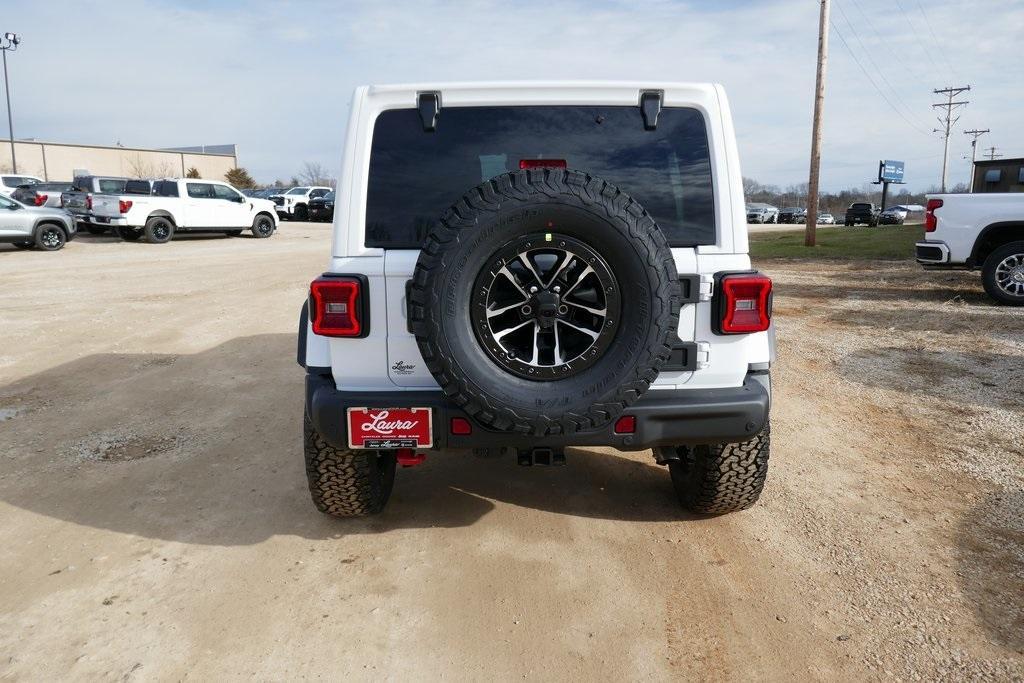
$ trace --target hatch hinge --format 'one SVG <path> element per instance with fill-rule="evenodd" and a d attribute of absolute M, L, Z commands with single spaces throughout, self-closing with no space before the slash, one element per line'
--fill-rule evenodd
<path fill-rule="evenodd" d="M 646 130 L 655 130 L 657 126 L 657 121 L 662 107 L 664 92 L 660 90 L 653 91 L 641 91 L 640 96 L 640 107 L 644 122 L 644 126 Z"/>
<path fill-rule="evenodd" d="M 711 346 L 709 342 L 703 341 L 696 342 L 697 347 L 696 352 L 696 361 L 695 366 L 697 370 L 704 369 L 708 367 L 710 363 L 710 350 Z"/>
<path fill-rule="evenodd" d="M 421 92 L 417 94 L 417 106 L 421 118 L 424 131 L 429 132 L 435 131 L 440 110 L 441 104 L 440 92 Z"/>
<path fill-rule="evenodd" d="M 699 301 L 709 301 L 713 297 L 714 291 L 714 281 L 713 276 L 707 275 L 701 275 L 700 278 Z"/>

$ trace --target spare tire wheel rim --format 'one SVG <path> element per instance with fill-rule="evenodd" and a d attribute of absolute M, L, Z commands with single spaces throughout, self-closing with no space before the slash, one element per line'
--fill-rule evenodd
<path fill-rule="evenodd" d="M 599 360 L 615 338 L 620 322 L 620 288 L 608 264 L 600 254 L 582 241 L 555 233 L 535 233 L 513 240 L 497 251 L 475 280 L 472 301 L 472 322 L 479 342 L 495 363 L 512 374 L 531 380 L 550 380 L 571 377 L 587 369 Z"/>

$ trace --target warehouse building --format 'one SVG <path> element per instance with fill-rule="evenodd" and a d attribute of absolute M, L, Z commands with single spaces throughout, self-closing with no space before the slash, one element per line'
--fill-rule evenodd
<path fill-rule="evenodd" d="M 223 180 L 226 172 L 237 166 L 237 154 L 235 144 L 157 149 L 133 148 L 120 146 L 80 145 L 29 140 L 14 140 L 18 174 L 32 175 L 51 181 L 70 181 L 74 176 L 83 174 L 146 178 L 185 176 L 191 167 L 197 169 L 202 178 Z M 0 139 L 0 172 L 10 173 L 13 169 L 9 139 Z"/>

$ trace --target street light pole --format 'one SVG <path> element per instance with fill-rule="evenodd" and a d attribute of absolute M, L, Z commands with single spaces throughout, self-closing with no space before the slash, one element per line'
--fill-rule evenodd
<path fill-rule="evenodd" d="M 0 51 L 2 51 L 3 59 L 4 83 L 6 99 L 9 128 L 9 140 L 11 149 L 12 167 L 12 172 L 16 174 L 17 170 L 10 98 L 10 89 L 8 77 L 6 55 L 8 50 L 15 51 L 20 43 L 20 37 L 12 32 L 7 32 L 0 41 Z"/>

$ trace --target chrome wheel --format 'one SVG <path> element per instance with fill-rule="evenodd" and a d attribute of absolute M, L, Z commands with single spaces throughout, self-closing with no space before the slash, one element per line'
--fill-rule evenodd
<path fill-rule="evenodd" d="M 995 282 L 998 288 L 1010 296 L 1020 297 L 1024 296 L 1024 253 L 1019 253 L 1006 256 L 995 268 Z"/>
<path fill-rule="evenodd" d="M 477 336 L 489 356 L 505 370 L 526 379 L 546 380 L 569 377 L 594 364 L 614 339 L 620 319 L 620 298 L 618 285 L 607 263 L 595 250 L 575 239 L 551 233 L 540 233 L 518 239 L 498 251 L 476 281 L 472 301 L 472 319 Z"/>

